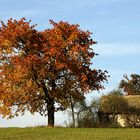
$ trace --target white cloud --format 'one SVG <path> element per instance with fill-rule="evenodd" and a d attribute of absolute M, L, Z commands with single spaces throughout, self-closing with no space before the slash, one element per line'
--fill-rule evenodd
<path fill-rule="evenodd" d="M 135 55 L 139 54 L 140 56 L 140 44 L 97 44 L 96 47 L 94 47 L 95 52 L 98 53 L 102 56 L 111 56 L 126 55 L 132 55 L 137 54 Z"/>

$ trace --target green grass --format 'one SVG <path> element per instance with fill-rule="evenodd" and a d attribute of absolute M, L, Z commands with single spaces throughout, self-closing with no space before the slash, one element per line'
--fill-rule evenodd
<path fill-rule="evenodd" d="M 140 129 L 111 129 L 113 128 L 107 129 L 100 129 L 102 128 L 94 129 L 89 129 L 83 128 L 85 129 L 77 128 L 74 129 L 70 128 L 0 128 L 0 140 L 140 140 Z"/>

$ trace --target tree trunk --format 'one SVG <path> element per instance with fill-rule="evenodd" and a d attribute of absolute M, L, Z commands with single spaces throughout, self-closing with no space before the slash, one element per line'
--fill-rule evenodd
<path fill-rule="evenodd" d="M 54 127 L 54 111 L 55 113 L 54 100 L 52 96 L 51 98 L 46 87 L 45 83 L 43 81 L 42 83 L 42 87 L 44 91 L 45 95 L 45 100 L 47 104 L 47 108 L 48 118 L 48 127 Z M 52 90 L 56 89 L 55 88 L 55 85 L 53 85 L 54 83 L 52 85 Z"/>
<path fill-rule="evenodd" d="M 55 110 L 54 105 L 54 100 L 51 98 L 50 97 L 47 104 L 48 116 L 48 127 L 54 127 L 54 114 Z"/>
<path fill-rule="evenodd" d="M 75 127 L 75 114 L 74 109 L 74 105 L 71 105 L 72 115 L 72 127 L 76 128 Z"/>
<path fill-rule="evenodd" d="M 54 98 L 52 97 L 48 94 L 47 96 L 48 100 L 47 98 L 47 103 L 48 117 L 48 127 L 54 127 L 54 118 L 55 120 L 54 115 L 55 111 L 54 102 Z M 52 80 L 51 85 L 52 83 L 52 91 L 55 92 L 55 86 L 56 88 L 55 80 Z"/>

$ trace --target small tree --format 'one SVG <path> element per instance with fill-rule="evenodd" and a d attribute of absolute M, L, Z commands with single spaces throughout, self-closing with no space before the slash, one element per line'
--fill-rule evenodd
<path fill-rule="evenodd" d="M 83 100 L 78 101 L 74 100 L 71 98 L 70 99 L 70 105 L 67 109 L 67 113 L 68 112 L 70 118 L 68 123 L 70 124 L 67 124 L 69 128 L 70 127 L 77 127 L 78 122 L 81 111 L 82 113 L 85 109 L 86 111 L 87 106 L 86 105 L 85 98 L 81 99 Z"/>
<path fill-rule="evenodd" d="M 90 128 L 97 127 L 98 127 L 99 123 L 98 117 L 99 103 L 97 99 L 93 99 L 89 105 L 86 104 L 86 103 L 81 106 L 81 111 L 77 112 L 77 119 L 78 127 Z M 82 109 L 83 107 L 83 111 Z"/>
<path fill-rule="evenodd" d="M 86 106 L 85 105 L 85 98 L 82 98 L 82 99 L 78 101 L 79 100 L 75 100 L 71 97 L 69 97 L 70 102 L 69 100 L 70 103 L 69 108 L 68 106 L 67 110 L 70 118 L 72 118 L 72 123 L 70 120 L 69 125 L 69 127 L 76 127 L 77 121 L 78 116 L 81 111 L 83 111 L 83 108 L 84 110 Z"/>
<path fill-rule="evenodd" d="M 72 117 L 72 122 L 69 122 L 69 126 L 72 127 L 82 127 L 86 128 L 93 127 L 97 127 L 98 123 L 98 114 L 97 116 L 98 108 L 98 100 L 95 99 L 94 98 L 88 106 L 87 104 L 83 98 L 83 100 L 79 102 L 74 102 L 76 103 L 72 105 L 74 105 L 72 110 L 70 107 L 70 110 L 67 111 L 70 113 L 70 117 Z M 75 126 L 73 125 L 74 123 L 75 125 Z"/>
<path fill-rule="evenodd" d="M 120 88 L 122 88 L 127 95 L 140 95 L 140 75 L 136 74 L 131 74 L 130 76 L 130 80 L 127 75 L 124 75 L 124 79 L 122 80 L 121 80 L 120 84 Z"/>
<path fill-rule="evenodd" d="M 33 113 L 38 112 L 42 115 L 48 115 L 48 126 L 54 126 L 54 113 L 57 109 L 54 104 L 57 103 L 61 106 L 58 108 L 67 108 L 70 103 L 69 97 L 78 100 L 83 99 L 80 97 L 84 97 L 84 94 L 89 92 L 93 90 L 98 90 L 103 88 L 102 83 L 104 81 L 107 79 L 106 72 L 100 71 L 102 70 L 91 69 L 91 61 L 95 54 L 91 46 L 96 43 L 91 38 L 91 33 L 88 31 L 83 31 L 79 29 L 79 25 L 72 25 L 66 22 L 62 22 L 57 23 L 50 21 L 54 28 L 41 31 L 37 31 L 34 25 L 32 26 L 23 18 L 18 21 L 13 19 L 8 20 L 7 24 L 2 23 L 0 27 L 0 113 L 5 117 L 14 117 L 15 115 L 19 115 L 19 113 L 23 113 L 27 110 Z"/>

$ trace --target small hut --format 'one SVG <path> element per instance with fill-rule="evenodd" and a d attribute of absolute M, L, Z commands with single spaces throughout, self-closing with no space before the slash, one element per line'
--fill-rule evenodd
<path fill-rule="evenodd" d="M 116 117 L 117 123 L 122 127 L 140 127 L 140 95 L 127 95 L 129 96 L 125 96 L 123 97 L 127 100 L 128 104 L 128 111 L 127 109 L 126 113 L 122 114 L 117 114 Z"/>

